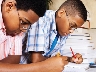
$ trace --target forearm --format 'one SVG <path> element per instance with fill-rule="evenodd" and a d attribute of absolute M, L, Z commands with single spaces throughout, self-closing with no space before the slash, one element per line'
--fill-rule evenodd
<path fill-rule="evenodd" d="M 6 63 L 15 64 L 19 64 L 20 60 L 20 57 L 22 56 L 18 55 L 11 55 L 1 60 L 0 61 L 2 63 Z"/>
<path fill-rule="evenodd" d="M 32 62 L 34 63 L 43 61 L 47 59 L 48 59 L 48 57 L 40 56 L 38 57 L 32 58 Z"/>
<path fill-rule="evenodd" d="M 32 52 L 32 56 L 30 57 L 32 62 L 33 63 L 40 62 L 45 60 L 49 57 L 44 57 L 41 52 Z"/>
<path fill-rule="evenodd" d="M 48 72 L 46 71 L 47 69 L 46 67 L 44 70 L 44 65 L 42 61 L 42 63 L 40 62 L 41 63 L 37 62 L 39 63 L 27 64 L 22 64 L 24 65 L 20 64 L 6 64 L 0 63 L 0 72 Z"/>

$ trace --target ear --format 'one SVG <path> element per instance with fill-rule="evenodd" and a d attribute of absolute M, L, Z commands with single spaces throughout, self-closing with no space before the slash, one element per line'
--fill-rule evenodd
<path fill-rule="evenodd" d="M 58 17 L 62 17 L 62 16 L 66 15 L 66 11 L 64 9 L 60 9 L 58 12 Z"/>
<path fill-rule="evenodd" d="M 16 3 L 12 2 L 7 2 L 5 6 L 5 11 L 9 13 L 11 11 L 16 8 Z"/>

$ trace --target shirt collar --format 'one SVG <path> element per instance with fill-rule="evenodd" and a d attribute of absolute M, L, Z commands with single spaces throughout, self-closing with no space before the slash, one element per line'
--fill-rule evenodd
<path fill-rule="evenodd" d="M 56 33 L 57 33 L 56 28 L 56 23 L 55 19 L 56 19 L 55 15 L 56 11 L 53 11 L 52 18 L 52 30 Z"/>

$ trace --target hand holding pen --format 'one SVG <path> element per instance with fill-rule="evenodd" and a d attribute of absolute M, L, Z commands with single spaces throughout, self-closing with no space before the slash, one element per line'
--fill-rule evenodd
<path fill-rule="evenodd" d="M 83 61 L 82 55 L 78 53 L 74 54 L 74 53 L 71 47 L 70 48 L 71 51 L 73 56 L 72 57 L 70 61 L 75 63 L 78 64 L 82 63 Z"/>
<path fill-rule="evenodd" d="M 74 53 L 71 47 L 70 48 L 72 55 L 72 57 L 63 56 L 58 52 L 56 55 L 56 57 L 67 57 L 67 61 L 70 62 L 72 62 L 78 64 L 82 63 L 83 61 L 82 55 L 78 53 L 74 54 Z"/>

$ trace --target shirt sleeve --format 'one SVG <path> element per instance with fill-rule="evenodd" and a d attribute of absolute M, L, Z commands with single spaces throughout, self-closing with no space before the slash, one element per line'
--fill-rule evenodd
<path fill-rule="evenodd" d="M 40 18 L 38 22 L 37 22 L 32 25 L 31 24 L 31 28 L 28 32 L 28 36 L 27 43 L 26 51 L 37 51 L 35 52 L 40 51 L 44 51 L 44 41 L 45 43 L 44 39 L 45 41 L 44 36 L 43 25 L 44 23 L 42 18 Z"/>

